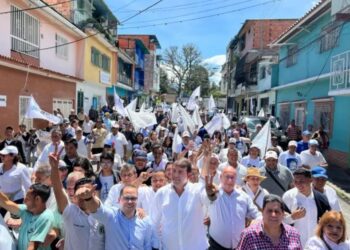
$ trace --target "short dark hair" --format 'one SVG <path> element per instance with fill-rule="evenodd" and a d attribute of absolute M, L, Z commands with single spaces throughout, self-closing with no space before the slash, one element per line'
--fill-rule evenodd
<path fill-rule="evenodd" d="M 50 187 L 46 185 L 38 183 L 37 183 L 30 185 L 30 189 L 33 191 L 33 195 L 35 196 L 39 196 L 41 198 L 44 203 L 49 199 L 50 195 Z"/>
<path fill-rule="evenodd" d="M 74 188 L 74 192 L 76 192 L 80 186 L 87 184 L 93 184 L 93 180 L 89 178 L 83 177 L 85 178 L 82 178 L 76 181 Z"/>
<path fill-rule="evenodd" d="M 110 160 L 110 161 L 114 162 L 114 155 L 111 153 L 107 152 L 103 152 L 100 157 L 100 161 L 101 163 L 102 159 Z"/>
<path fill-rule="evenodd" d="M 90 161 L 86 158 L 85 158 L 81 157 L 83 158 L 78 158 L 73 164 L 73 168 L 77 166 L 79 166 L 83 169 L 85 170 L 85 176 L 89 178 L 95 176 L 93 169 L 93 167 Z"/>
<path fill-rule="evenodd" d="M 138 188 L 136 186 L 132 185 L 125 185 L 120 191 L 120 198 L 123 194 L 125 189 L 128 188 L 132 188 L 136 190 L 137 192 L 138 190 Z"/>
<path fill-rule="evenodd" d="M 192 168 L 192 164 L 191 163 L 188 159 L 184 158 L 183 158 L 179 160 L 174 163 L 175 166 L 180 166 L 178 167 L 186 169 L 187 173 L 191 173 Z"/>
<path fill-rule="evenodd" d="M 297 176 L 297 175 L 306 177 L 307 178 L 312 178 L 312 175 L 310 170 L 305 168 L 299 168 L 295 170 L 293 174 L 293 176 Z"/>
<path fill-rule="evenodd" d="M 13 127 L 9 126 L 7 126 L 5 130 L 14 130 Z"/>
<path fill-rule="evenodd" d="M 160 143 L 155 143 L 153 144 L 152 145 L 152 152 L 156 149 L 160 148 L 163 152 L 163 149 Z"/>
<path fill-rule="evenodd" d="M 67 140 L 66 140 L 64 144 L 66 145 L 71 144 L 77 149 L 78 147 L 78 143 L 76 139 L 75 138 L 71 138 Z"/>
<path fill-rule="evenodd" d="M 266 195 L 263 200 L 263 205 L 262 209 L 264 210 L 265 206 L 266 208 L 267 203 L 273 202 L 277 202 L 279 203 L 281 208 L 283 212 L 287 210 L 285 208 L 285 204 L 282 199 L 282 198 L 278 196 L 273 194 L 268 194 L 270 195 Z"/>

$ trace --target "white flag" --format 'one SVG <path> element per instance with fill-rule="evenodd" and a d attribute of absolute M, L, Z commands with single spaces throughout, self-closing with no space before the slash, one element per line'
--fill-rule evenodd
<path fill-rule="evenodd" d="M 216 114 L 205 126 L 206 131 L 208 132 L 211 137 L 217 129 L 218 130 L 220 131 L 222 127 L 222 116 L 219 115 L 221 114 Z"/>
<path fill-rule="evenodd" d="M 158 123 L 157 122 L 156 117 L 154 113 L 140 112 L 135 112 L 130 109 L 127 109 L 128 115 L 129 118 L 135 129 L 135 131 L 139 131 L 142 128 L 146 128 L 154 125 Z"/>
<path fill-rule="evenodd" d="M 213 96 L 211 95 L 209 99 L 208 107 L 208 111 L 211 112 L 215 112 L 216 108 L 216 106 Z"/>
<path fill-rule="evenodd" d="M 116 110 L 121 116 L 126 117 L 128 116 L 128 114 L 125 108 L 124 107 L 122 100 L 120 98 L 116 92 L 115 88 L 113 86 L 114 92 L 114 105 Z"/>
<path fill-rule="evenodd" d="M 178 127 L 176 127 L 173 139 L 172 149 L 172 153 L 173 152 L 175 153 L 177 150 L 177 145 L 181 144 L 182 143 L 182 139 L 180 135 L 179 136 Z"/>
<path fill-rule="evenodd" d="M 191 110 L 191 111 L 195 109 L 197 102 L 196 102 L 197 100 L 200 96 L 200 86 L 196 88 L 191 95 L 188 102 L 186 108 L 188 109 L 186 110 Z"/>
<path fill-rule="evenodd" d="M 228 129 L 231 125 L 229 118 L 225 115 L 227 114 L 221 113 L 222 121 L 222 126 L 224 129 Z"/>
<path fill-rule="evenodd" d="M 184 128 L 184 130 L 187 130 L 193 134 L 196 129 L 196 126 L 191 116 L 190 115 L 182 105 L 178 105 L 177 107 L 178 111 L 178 115 L 179 113 L 183 122 Z"/>
<path fill-rule="evenodd" d="M 202 127 L 203 125 L 199 112 L 199 110 L 198 106 L 197 106 L 194 111 L 192 115 L 192 118 L 194 122 L 198 129 Z"/>
<path fill-rule="evenodd" d="M 257 146 L 260 150 L 260 157 L 263 159 L 267 150 L 267 149 L 271 147 L 271 127 L 269 119 L 265 124 L 261 130 L 255 137 L 252 142 L 252 144 L 257 145 Z"/>
<path fill-rule="evenodd" d="M 137 101 L 137 97 L 129 103 L 125 108 L 132 111 L 136 112 Z"/>
<path fill-rule="evenodd" d="M 152 109 L 153 110 L 151 106 L 149 109 L 146 109 L 146 107 L 145 102 L 141 105 L 140 110 L 140 112 L 152 113 Z"/>
<path fill-rule="evenodd" d="M 250 101 L 250 109 L 251 115 L 255 115 L 254 111 L 254 107 L 253 98 L 251 98 Z"/>
<path fill-rule="evenodd" d="M 177 107 L 180 104 L 176 103 L 173 103 L 171 107 L 171 119 L 170 119 L 172 123 L 176 123 L 178 120 L 179 115 L 180 117 L 180 112 Z"/>
<path fill-rule="evenodd" d="M 54 124 L 59 124 L 61 121 L 62 120 L 58 117 L 54 115 L 42 110 L 37 103 L 33 97 L 32 95 L 25 115 L 25 118 L 29 118 L 30 119 L 34 118 L 46 120 L 53 123 Z"/>
<path fill-rule="evenodd" d="M 265 117 L 265 113 L 263 108 L 261 108 L 259 112 L 258 117 Z"/>

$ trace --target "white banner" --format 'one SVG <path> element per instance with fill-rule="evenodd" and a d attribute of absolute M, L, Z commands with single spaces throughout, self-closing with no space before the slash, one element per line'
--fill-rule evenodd
<path fill-rule="evenodd" d="M 125 108 L 132 111 L 136 112 L 137 101 L 137 97 L 129 103 Z"/>
<path fill-rule="evenodd" d="M 194 111 L 192 115 L 192 118 L 194 122 L 197 127 L 197 129 L 201 128 L 203 125 L 199 112 L 199 110 L 198 106 L 197 106 Z"/>
<path fill-rule="evenodd" d="M 115 109 L 121 116 L 126 117 L 128 116 L 128 114 L 125 108 L 124 107 L 122 100 L 120 98 L 116 92 L 115 88 L 113 85 L 114 95 L 114 105 Z"/>
<path fill-rule="evenodd" d="M 214 99 L 212 95 L 211 95 L 209 99 L 208 107 L 208 111 L 211 112 L 215 112 L 216 108 L 215 100 Z"/>
<path fill-rule="evenodd" d="M 34 118 L 46 120 L 54 124 L 59 124 L 61 121 L 62 120 L 58 117 L 54 115 L 42 110 L 34 99 L 32 95 L 25 115 L 25 118 L 33 119 Z"/>
<path fill-rule="evenodd" d="M 176 127 L 173 139 L 172 150 L 175 153 L 177 149 L 177 145 L 178 145 L 182 143 L 182 139 L 178 132 L 178 127 Z"/>
<path fill-rule="evenodd" d="M 259 112 L 258 117 L 265 117 L 265 113 L 263 108 L 261 108 Z"/>
<path fill-rule="evenodd" d="M 200 96 L 200 86 L 196 88 L 191 95 L 188 102 L 186 107 L 187 109 L 188 110 L 192 110 L 190 111 L 194 110 L 197 104 L 197 100 Z"/>
<path fill-rule="evenodd" d="M 211 120 L 210 122 L 205 125 L 205 128 L 211 137 L 216 130 L 220 131 L 223 129 L 228 129 L 230 126 L 230 121 L 227 116 L 223 113 L 219 113 L 221 114 L 216 114 Z"/>
<path fill-rule="evenodd" d="M 158 123 L 157 122 L 156 117 L 154 113 L 140 112 L 135 112 L 131 110 L 127 109 L 128 115 L 129 118 L 135 129 L 135 131 L 139 131 L 142 128 L 146 128 L 154 125 Z"/>
<path fill-rule="evenodd" d="M 182 105 L 178 105 L 177 107 L 178 113 L 181 117 L 183 122 L 184 128 L 184 130 L 190 131 L 193 134 L 196 129 L 196 125 L 193 120 L 191 116 L 185 109 Z M 181 132 L 183 132 L 182 130 Z"/>
<path fill-rule="evenodd" d="M 255 137 L 252 142 L 252 144 L 257 145 L 257 146 L 260 150 L 260 157 L 263 159 L 267 150 L 267 149 L 271 147 L 271 127 L 269 119 L 265 124 L 261 130 Z"/>

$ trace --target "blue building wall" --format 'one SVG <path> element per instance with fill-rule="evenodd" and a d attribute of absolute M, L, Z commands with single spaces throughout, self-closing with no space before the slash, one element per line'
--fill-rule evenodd
<path fill-rule="evenodd" d="M 330 82 L 330 77 L 320 78 L 318 77 L 331 72 L 331 60 L 333 56 L 350 50 L 350 23 L 345 23 L 342 28 L 338 40 L 338 45 L 334 48 L 320 54 L 320 39 L 322 28 L 331 23 L 332 18 L 329 12 L 305 27 L 307 31 L 301 29 L 299 33 L 284 43 L 296 43 L 300 50 L 297 54 L 297 63 L 289 67 L 286 66 L 286 62 L 288 47 L 283 45 L 280 49 L 280 60 L 277 72 L 273 70 L 273 73 L 278 73 L 278 87 L 313 77 L 316 79 L 301 84 L 276 90 L 277 117 L 279 115 L 280 109 L 279 103 L 283 103 L 290 102 L 290 119 L 294 119 L 295 113 L 295 107 L 294 102 L 301 101 L 306 101 L 306 106 L 305 125 L 314 123 L 315 109 L 315 104 L 314 99 L 325 98 L 329 98 Z M 330 141 L 330 148 L 336 150 L 346 153 L 350 164 L 350 96 L 334 96 L 333 123 L 333 132 Z"/>

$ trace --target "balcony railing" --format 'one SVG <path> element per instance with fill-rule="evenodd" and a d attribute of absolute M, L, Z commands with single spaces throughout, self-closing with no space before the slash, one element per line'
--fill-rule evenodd
<path fill-rule="evenodd" d="M 120 74 L 118 74 L 118 81 L 121 83 L 129 86 L 132 87 L 132 82 L 131 78 L 128 77 L 128 76 Z"/>

